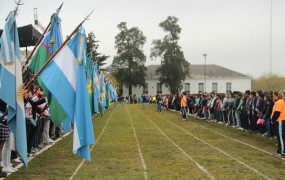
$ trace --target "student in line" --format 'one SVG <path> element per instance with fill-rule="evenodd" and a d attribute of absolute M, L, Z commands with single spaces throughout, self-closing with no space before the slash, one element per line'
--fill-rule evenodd
<path fill-rule="evenodd" d="M 181 101 L 181 105 L 182 117 L 184 121 L 186 120 L 187 116 L 187 102 L 186 93 L 184 92 L 183 91 Z"/>
<path fill-rule="evenodd" d="M 157 95 L 156 101 L 157 103 L 157 113 L 161 113 L 162 109 L 163 100 L 162 99 L 160 95 Z"/>
<path fill-rule="evenodd" d="M 278 124 L 277 135 L 277 144 L 278 142 L 277 156 L 285 157 L 285 149 L 284 145 L 285 141 L 285 103 L 284 96 L 283 92 L 279 91 L 276 91 L 273 93 L 273 97 L 276 102 L 275 103 L 273 107 L 271 118 L 272 122 Z"/>

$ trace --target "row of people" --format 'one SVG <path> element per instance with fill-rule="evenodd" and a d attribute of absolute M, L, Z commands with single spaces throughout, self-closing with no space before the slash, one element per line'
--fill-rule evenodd
<path fill-rule="evenodd" d="M 253 91 L 248 90 L 244 92 L 211 93 L 193 94 L 187 94 L 185 93 L 173 95 L 158 95 L 154 98 L 157 105 L 157 112 L 161 112 L 161 105 L 167 109 L 170 109 L 181 112 L 183 120 L 186 120 L 187 116 L 191 115 L 197 118 L 218 123 L 252 133 L 260 134 L 267 137 L 277 138 L 278 145 L 277 154 L 279 156 L 285 157 L 285 149 L 284 145 L 285 135 L 285 104 L 284 93 L 280 91 L 271 92 Z M 142 95 L 141 98 L 143 104 L 148 103 L 152 103 L 154 102 L 149 100 L 151 96 Z"/>
<path fill-rule="evenodd" d="M 25 91 L 24 98 L 24 104 L 26 125 L 27 141 L 27 151 L 29 157 L 35 156 L 37 152 L 45 146 L 53 143 L 55 139 L 59 138 L 59 137 L 65 133 L 61 126 L 56 128 L 51 120 L 47 100 L 44 93 L 42 89 L 37 86 L 34 86 L 34 89 Z M 8 108 L 5 102 L 0 99 L 0 149 L 2 156 L 1 170 L 0 177 L 5 177 L 8 173 L 12 173 L 17 171 L 17 169 L 13 168 L 10 161 L 11 159 L 11 155 L 10 144 L 15 141 L 12 133 L 8 127 L 7 122 Z M 33 92 L 37 92 L 34 95 Z"/>

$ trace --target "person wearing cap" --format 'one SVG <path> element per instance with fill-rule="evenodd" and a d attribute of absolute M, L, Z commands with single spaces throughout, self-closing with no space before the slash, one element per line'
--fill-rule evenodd
<path fill-rule="evenodd" d="M 285 101 L 283 92 L 279 91 L 275 91 L 273 94 L 273 97 L 276 102 L 275 103 L 272 110 L 271 119 L 272 123 L 276 123 L 278 124 L 277 135 L 277 144 L 278 142 L 277 156 L 285 157 L 285 145 L 284 147 L 285 139 Z"/>

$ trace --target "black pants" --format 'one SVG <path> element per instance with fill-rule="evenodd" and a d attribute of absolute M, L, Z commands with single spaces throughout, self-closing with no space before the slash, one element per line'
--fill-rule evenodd
<path fill-rule="evenodd" d="M 252 114 L 250 120 L 250 129 L 253 131 L 257 131 L 258 130 L 257 121 L 258 118 L 256 114 Z"/>
<path fill-rule="evenodd" d="M 242 111 L 241 116 L 241 127 L 245 129 L 248 129 L 249 128 L 249 124 L 247 111 Z"/>
<path fill-rule="evenodd" d="M 27 152 L 30 153 L 31 153 L 31 150 L 34 144 L 34 142 L 35 138 L 34 138 L 36 134 L 37 127 L 35 126 L 30 123 L 30 120 L 28 120 L 26 121 L 27 133 Z"/>

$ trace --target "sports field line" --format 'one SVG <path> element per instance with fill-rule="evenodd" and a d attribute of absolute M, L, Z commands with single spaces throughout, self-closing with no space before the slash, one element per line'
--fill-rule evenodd
<path fill-rule="evenodd" d="M 93 147 L 94 149 L 96 143 L 98 143 L 101 137 L 105 131 L 105 130 L 108 125 L 109 121 L 111 118 L 113 114 L 116 110 L 116 107 L 112 112 L 107 120 L 105 125 L 103 129 L 97 139 L 95 144 L 93 146 L 92 144 L 91 151 L 92 153 Z M 71 180 L 74 178 L 75 174 L 76 175 L 83 165 L 85 161 L 85 160 L 84 158 L 75 170 L 71 177 L 68 179 Z"/>
<path fill-rule="evenodd" d="M 248 146 L 252 148 L 260 151 L 269 155 L 275 155 L 267 151 L 254 146 L 249 144 L 236 139 L 225 135 L 220 133 L 207 128 L 206 127 L 190 121 L 186 121 L 189 122 L 190 122 L 190 123 L 200 127 L 201 128 L 207 130 L 211 132 L 219 135 L 232 140 L 241 144 Z M 174 115 L 173 115 L 174 114 L 168 113 L 170 114 L 173 116 L 178 117 Z"/>
<path fill-rule="evenodd" d="M 130 121 L 133 129 L 134 135 L 135 138 L 137 143 L 139 155 L 140 155 L 141 162 L 144 170 L 144 176 L 145 180 L 146 180 L 148 179 L 147 174 L 147 167 L 144 160 L 140 146 L 136 133 L 136 131 L 134 127 L 130 112 L 127 106 L 125 106 L 128 112 L 129 118 Z"/>
<path fill-rule="evenodd" d="M 270 178 L 264 174 L 247 164 L 243 162 L 232 156 L 226 152 L 214 146 L 199 138 L 183 128 L 168 120 L 166 120 L 164 119 L 157 115 L 157 117 L 159 117 L 159 118 L 164 120 L 165 121 L 169 122 L 169 123 L 183 131 L 194 138 L 207 145 L 218 151 L 227 156 L 231 158 L 239 163 L 243 165 L 248 169 L 252 171 L 266 179 L 270 180 L 272 178 Z"/>
<path fill-rule="evenodd" d="M 147 117 L 138 109 L 137 109 L 144 117 L 146 119 L 155 127 L 160 131 L 162 135 L 166 137 L 167 141 L 168 140 L 176 147 L 189 159 L 196 164 L 197 167 L 202 171 L 211 179 L 215 179 L 215 177 L 204 167 L 196 161 L 181 148 L 173 141 L 158 127 L 154 122 Z"/>

